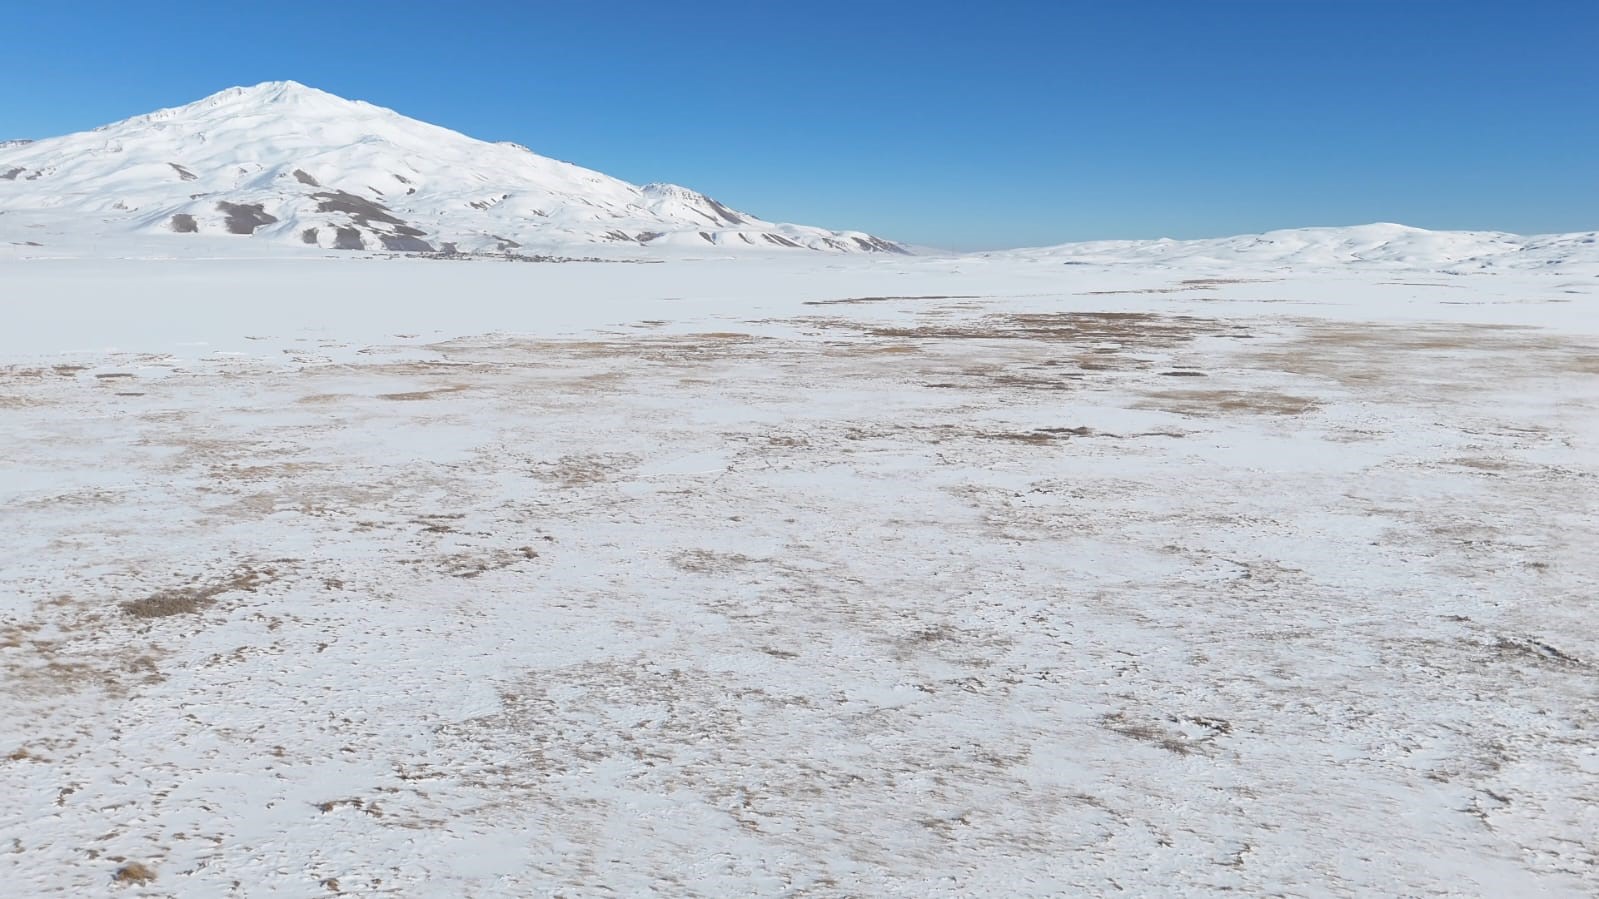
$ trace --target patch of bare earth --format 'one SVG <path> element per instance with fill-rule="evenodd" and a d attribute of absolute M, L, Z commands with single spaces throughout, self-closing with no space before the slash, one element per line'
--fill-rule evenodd
<path fill-rule="evenodd" d="M 254 591 L 277 576 L 276 570 L 270 567 L 244 566 L 229 574 L 213 580 L 192 582 L 185 585 L 163 589 L 142 598 L 121 603 L 121 608 L 126 614 L 135 618 L 151 619 L 199 612 L 215 603 L 219 597 L 229 593 Z"/>

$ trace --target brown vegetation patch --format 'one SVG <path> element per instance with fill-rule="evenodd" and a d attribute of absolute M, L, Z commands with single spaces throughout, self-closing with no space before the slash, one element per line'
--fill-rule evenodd
<path fill-rule="evenodd" d="M 907 355 L 921 353 L 922 349 L 916 345 L 906 344 L 863 344 L 849 347 L 849 351 L 854 354 L 869 355 Z"/>
<path fill-rule="evenodd" d="M 231 592 L 252 592 L 277 577 L 275 569 L 244 566 L 227 576 L 214 581 L 195 583 L 159 591 L 142 599 L 124 602 L 120 607 L 127 614 L 136 618 L 149 619 L 196 613 L 213 604 L 220 595 Z"/>
<path fill-rule="evenodd" d="M 1090 372 L 1149 369 L 1162 360 L 1149 354 L 1175 349 L 1202 336 L 1228 336 L 1246 327 L 1208 318 L 1140 312 L 1073 312 L 992 315 L 965 321 L 946 322 L 934 320 L 924 324 L 867 326 L 867 336 L 900 340 L 979 341 L 1012 344 L 984 350 L 981 362 L 966 364 L 956 371 L 926 367 L 920 373 L 929 377 L 925 387 L 963 389 L 981 387 L 1060 391 L 1080 388 Z M 856 327 L 844 319 L 811 319 L 807 322 L 823 327 Z"/>
<path fill-rule="evenodd" d="M 1084 296 L 1167 294 L 1213 290 L 1218 286 L 1249 283 L 1265 283 L 1276 279 L 1207 278 L 1206 278 L 1181 279 L 1175 287 L 1087 291 L 1077 295 Z"/>
<path fill-rule="evenodd" d="M 1412 400 L 1476 391 L 1485 383 L 1500 383 L 1516 377 L 1545 377 L 1558 370 L 1599 373 L 1599 347 L 1582 336 L 1559 334 L 1528 326 L 1451 323 L 1417 323 L 1393 324 L 1302 321 L 1299 339 L 1260 350 L 1248 358 L 1273 371 L 1328 378 L 1354 389 L 1368 390 L 1380 386 L 1405 390 Z"/>
<path fill-rule="evenodd" d="M 351 395 L 347 394 L 323 393 L 321 394 L 309 394 L 298 398 L 295 402 L 299 404 L 314 405 L 324 405 L 342 402 L 347 400 Z"/>
<path fill-rule="evenodd" d="M 95 687 L 112 697 L 127 696 L 130 684 L 159 682 L 162 678 L 148 646 L 142 643 L 111 648 L 100 639 L 107 634 L 104 609 L 99 603 L 87 603 L 69 595 L 59 595 L 35 604 L 31 616 L 13 616 L 13 621 L 0 623 L 0 659 L 7 696 L 17 701 L 26 698 L 44 699 Z"/>
<path fill-rule="evenodd" d="M 377 395 L 379 399 L 394 401 L 418 401 L 432 399 L 443 395 L 460 392 L 469 389 L 468 385 L 457 384 L 449 386 L 427 390 L 382 394 Z"/>
<path fill-rule="evenodd" d="M 984 432 L 973 435 L 981 439 L 1037 445 L 1051 444 L 1075 437 L 1092 436 L 1095 432 L 1087 427 L 1064 428 L 1054 427 L 1015 432 Z"/>
<path fill-rule="evenodd" d="M 1216 739 L 1232 733 L 1232 724 L 1224 719 L 1204 716 L 1167 716 L 1163 719 L 1146 718 L 1138 719 L 1122 711 L 1101 716 L 1100 722 L 1102 726 L 1120 735 L 1147 743 L 1177 755 L 1186 755 L 1209 750 Z"/>
<path fill-rule="evenodd" d="M 638 466 L 639 458 L 629 454 L 594 453 L 566 455 L 550 462 L 535 464 L 532 472 L 536 477 L 568 488 L 594 485 L 612 481 Z"/>
<path fill-rule="evenodd" d="M 879 337 L 911 339 L 984 340 L 1026 340 L 1088 344 L 1107 343 L 1122 348 L 1138 347 L 1163 348 L 1179 345 L 1201 335 L 1223 331 L 1228 327 L 1216 320 L 1183 315 L 1171 316 L 1145 312 L 1071 312 L 1014 314 L 990 316 L 968 323 L 872 327 L 867 333 Z"/>
<path fill-rule="evenodd" d="M 1500 655 L 1512 658 L 1518 657 L 1541 663 L 1565 667 L 1586 667 L 1582 661 L 1562 650 L 1534 637 L 1510 637 L 1498 636 L 1493 647 Z"/>
<path fill-rule="evenodd" d="M 1193 416 L 1245 413 L 1290 416 L 1305 414 L 1320 405 L 1315 399 L 1267 390 L 1218 390 L 1157 391 L 1146 394 L 1146 398 L 1136 403 L 1135 408 L 1151 409 Z"/>
<path fill-rule="evenodd" d="M 1078 296 L 1097 296 L 1122 295 L 1169 294 L 1187 292 L 1198 290 L 1213 290 L 1213 287 L 1203 286 L 1196 286 L 1192 287 L 1154 288 L 1136 289 L 1104 290 L 1081 292 Z"/>
<path fill-rule="evenodd" d="M 822 300 L 805 301 L 803 305 L 814 306 L 867 304 L 897 301 L 935 300 L 964 299 L 982 299 L 976 295 L 907 295 L 905 296 L 878 296 L 856 297 Z"/>
<path fill-rule="evenodd" d="M 1586 374 L 1599 374 L 1599 354 L 1582 352 L 1579 351 L 1570 355 L 1567 359 L 1567 368 L 1571 371 Z"/>
<path fill-rule="evenodd" d="M 154 869 L 140 862 L 131 861 L 123 864 L 117 869 L 112 876 L 113 881 L 125 884 L 147 884 L 153 882 L 158 878 Z"/>
<path fill-rule="evenodd" d="M 1177 755 L 1189 755 L 1194 748 L 1184 739 L 1155 724 L 1131 720 L 1122 713 L 1111 713 L 1102 717 L 1101 725 L 1113 732 L 1132 739 L 1147 743 Z"/>
<path fill-rule="evenodd" d="M 516 548 L 482 551 L 469 551 L 444 554 L 435 557 L 406 560 L 408 565 L 432 564 L 446 575 L 463 579 L 473 579 L 487 572 L 500 570 L 539 558 L 540 554 L 533 546 L 521 546 Z"/>
<path fill-rule="evenodd" d="M 554 339 L 458 339 L 433 344 L 431 348 L 446 354 L 454 364 L 477 363 L 494 370 L 506 364 L 526 365 L 529 358 L 546 361 L 552 358 L 637 361 L 673 364 L 694 364 L 723 359 L 749 358 L 764 354 L 762 349 L 777 342 L 771 338 L 745 333 L 727 331 L 629 338 L 560 340 Z M 615 371 L 585 376 L 573 382 L 575 388 L 588 389 L 596 385 L 611 386 L 624 375 Z"/>
<path fill-rule="evenodd" d="M 277 463 L 248 465 L 228 464 L 213 466 L 207 471 L 211 477 L 220 480 L 234 480 L 248 482 L 298 478 L 317 471 L 327 470 L 332 467 L 324 463 L 281 462 Z"/>
<path fill-rule="evenodd" d="M 1509 470 L 1512 466 L 1510 462 L 1504 459 L 1481 457 L 1461 457 L 1449 460 L 1449 464 L 1487 472 L 1501 472 Z"/>
<path fill-rule="evenodd" d="M 739 553 L 726 553 L 703 549 L 693 549 L 680 552 L 672 557 L 671 564 L 681 571 L 701 574 L 720 572 L 743 567 L 756 561 L 750 557 Z"/>

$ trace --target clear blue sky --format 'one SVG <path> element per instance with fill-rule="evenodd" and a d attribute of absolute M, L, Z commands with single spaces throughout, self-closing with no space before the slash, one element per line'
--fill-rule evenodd
<path fill-rule="evenodd" d="M 1599 0 L 1261 0 L 1161 2 L 891 2 L 812 0 L 721 2 L 364 2 L 70 2 L 7 3 L 0 16 L 0 137 L 47 137 L 190 101 L 228 86 L 289 78 L 485 138 L 510 141 L 632 181 L 680 182 L 767 218 L 868 231 L 917 243 L 960 248 L 1033 245 L 1102 237 L 1211 236 L 1308 225 L 1395 221 L 1426 227 L 1548 232 L 1599 228 Z"/>

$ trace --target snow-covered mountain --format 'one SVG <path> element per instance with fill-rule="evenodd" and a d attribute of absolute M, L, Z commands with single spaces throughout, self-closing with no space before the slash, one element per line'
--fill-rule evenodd
<path fill-rule="evenodd" d="M 228 89 L 188 105 L 158 111 L 85 132 L 50 139 L 0 142 L 0 214 L 8 234 L 23 220 L 52 233 L 93 233 L 100 242 L 123 235 L 247 235 L 262 241 L 336 249 L 451 253 L 566 252 L 595 246 L 904 253 L 904 247 L 868 234 L 768 222 L 733 209 L 690 189 L 668 184 L 634 185 L 585 168 L 537 155 L 521 145 L 480 141 L 364 102 L 347 100 L 289 80 Z"/>
<path fill-rule="evenodd" d="M 867 234 L 764 221 L 683 186 L 663 184 L 636 185 L 535 153 L 517 144 L 484 142 L 365 102 L 347 100 L 288 80 L 226 90 L 185 106 L 157 111 L 86 132 L 48 139 L 0 141 L 0 242 L 45 252 L 72 245 L 100 254 L 214 252 L 218 245 L 275 253 L 274 246 L 442 254 L 652 255 L 663 248 L 718 252 L 813 250 L 838 253 L 908 253 L 908 247 Z M 982 254 L 1012 261 L 1266 269 L 1353 266 L 1465 272 L 1513 269 L 1599 273 L 1599 232 L 1528 237 L 1496 232 L 1433 232 L 1391 223 L 1339 228 L 1306 228 L 1207 240 L 1102 241 Z M 243 244 L 218 238 L 253 237 Z"/>
<path fill-rule="evenodd" d="M 1353 227 L 1288 229 L 1253 235 L 1197 240 L 1097 241 L 983 254 L 993 258 L 1087 264 L 1132 264 L 1236 267 L 1263 270 L 1289 268 L 1373 267 L 1466 272 L 1502 270 L 1589 271 L 1599 275 L 1599 232 L 1528 236 L 1486 231 L 1431 231 L 1387 222 Z"/>

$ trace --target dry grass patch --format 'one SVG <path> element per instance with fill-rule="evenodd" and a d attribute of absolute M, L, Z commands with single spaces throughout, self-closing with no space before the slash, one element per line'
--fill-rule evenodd
<path fill-rule="evenodd" d="M 345 402 L 351 399 L 352 395 L 348 394 L 326 393 L 304 395 L 294 401 L 299 404 L 312 405 L 328 405 Z"/>
<path fill-rule="evenodd" d="M 1213 290 L 1214 287 L 1202 286 L 1183 287 L 1132 289 L 1091 291 L 1079 293 L 1080 296 L 1134 295 L 1163 294 L 1168 294 L 1188 292 L 1196 290 Z"/>
<path fill-rule="evenodd" d="M 424 564 L 431 563 L 440 571 L 449 576 L 464 579 L 474 579 L 488 572 L 506 569 L 521 563 L 537 559 L 540 555 L 533 546 L 522 546 L 511 549 L 502 549 L 477 552 L 466 552 L 442 554 L 432 558 L 407 560 L 407 564 Z"/>
<path fill-rule="evenodd" d="M 120 607 L 126 614 L 136 618 L 149 619 L 196 613 L 213 604 L 220 595 L 231 592 L 253 592 L 276 577 L 276 570 L 246 566 L 221 579 L 162 590 L 141 599 L 124 602 Z"/>
<path fill-rule="evenodd" d="M 1570 355 L 1567 361 L 1568 370 L 1578 373 L 1599 375 L 1599 354 L 1578 352 Z"/>
<path fill-rule="evenodd" d="M 678 553 L 671 558 L 671 565 L 681 571 L 695 573 L 710 573 L 721 572 L 744 567 L 757 561 L 741 553 L 724 553 L 706 549 L 690 549 Z"/>
<path fill-rule="evenodd" d="M 1048 445 L 1076 437 L 1092 436 L 1095 432 L 1087 427 L 1066 428 L 1054 427 L 1037 429 L 1030 431 L 1008 432 L 985 432 L 974 435 L 980 439 L 1034 445 Z"/>
<path fill-rule="evenodd" d="M 1265 390 L 1217 390 L 1158 391 L 1146 394 L 1146 398 L 1135 404 L 1136 408 L 1156 410 L 1194 416 L 1206 416 L 1241 413 L 1292 416 L 1304 414 L 1318 407 L 1320 403 L 1315 399 Z"/>
<path fill-rule="evenodd" d="M 921 348 L 907 344 L 867 344 L 865 345 L 851 346 L 848 351 L 853 354 L 870 355 L 908 355 L 922 352 Z"/>
<path fill-rule="evenodd" d="M 1229 326 L 1219 320 L 1183 315 L 1166 315 L 1144 312 L 1070 312 L 1014 314 L 990 316 L 967 323 L 873 327 L 866 332 L 875 337 L 912 339 L 977 340 L 1011 340 L 1087 344 L 1116 344 L 1120 349 L 1143 348 L 1167 348 L 1185 343 L 1201 336 L 1225 331 Z"/>
<path fill-rule="evenodd" d="M 1599 347 L 1580 336 L 1557 334 L 1529 326 L 1446 323 L 1418 323 L 1399 325 L 1366 323 L 1302 322 L 1299 338 L 1255 352 L 1248 359 L 1253 365 L 1281 373 L 1327 378 L 1348 387 L 1368 391 L 1374 388 L 1408 391 L 1407 399 L 1450 398 L 1477 390 L 1481 383 L 1502 384 L 1518 378 L 1541 378 L 1563 371 L 1599 373 Z"/>
<path fill-rule="evenodd" d="M 147 884 L 155 881 L 157 877 L 155 870 L 149 866 L 137 861 L 131 861 L 123 864 L 115 871 L 112 877 L 113 881 L 124 884 Z"/>
<path fill-rule="evenodd" d="M 1252 283 L 1267 283 L 1278 279 L 1210 278 L 1181 279 L 1176 286 L 1157 288 L 1129 289 L 1089 291 L 1077 294 L 1083 296 L 1153 294 L 1170 294 L 1197 291 L 1210 291 L 1219 286 Z"/>
<path fill-rule="evenodd" d="M 805 301 L 803 305 L 814 306 L 866 304 L 897 301 L 971 299 L 982 299 L 983 297 L 975 295 L 922 295 L 918 296 L 874 296 L 821 300 Z"/>
<path fill-rule="evenodd" d="M 616 479 L 638 467 L 641 461 L 638 457 L 630 454 L 598 453 L 565 455 L 553 461 L 536 464 L 532 473 L 542 480 L 555 483 L 563 487 L 579 487 L 605 483 Z"/>
<path fill-rule="evenodd" d="M 468 385 L 459 384 L 427 390 L 392 393 L 378 395 L 379 399 L 394 401 L 422 401 L 453 393 L 461 392 L 469 389 Z"/>

